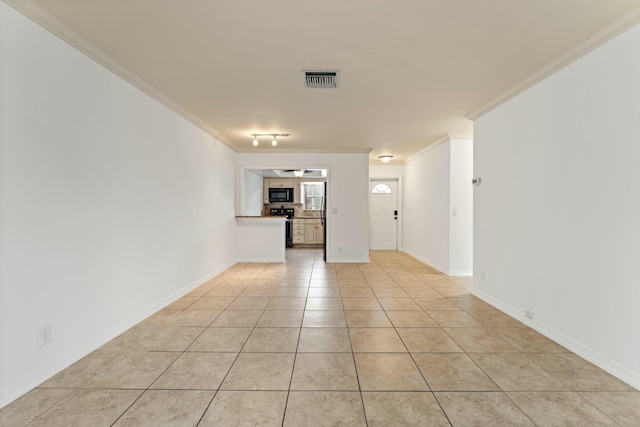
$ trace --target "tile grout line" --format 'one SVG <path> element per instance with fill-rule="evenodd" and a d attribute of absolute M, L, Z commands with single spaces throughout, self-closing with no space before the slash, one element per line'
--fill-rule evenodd
<path fill-rule="evenodd" d="M 368 419 L 366 409 L 364 402 L 364 398 L 362 388 L 359 377 L 357 364 L 355 358 L 355 353 L 353 350 L 353 343 L 351 337 L 349 324 L 346 318 L 346 312 L 345 314 L 345 318 L 347 333 L 349 338 L 349 342 L 351 349 L 351 353 L 354 365 L 358 387 L 363 413 L 365 420 L 365 425 L 368 426 Z M 340 285 L 340 280 L 338 277 L 338 282 L 340 287 L 341 299 L 342 304 L 344 309 L 344 298 L 342 295 L 342 288 Z M 358 269 L 360 271 L 359 266 Z"/>
<path fill-rule="evenodd" d="M 287 395 L 285 401 L 284 411 L 282 417 L 282 421 L 281 426 L 284 427 L 288 404 L 291 391 L 291 387 L 297 359 L 299 344 L 302 330 L 302 326 L 304 322 L 304 315 L 306 311 L 306 307 L 309 290 L 310 283 L 313 272 L 313 266 L 315 263 L 315 257 L 312 266 L 311 273 L 309 277 L 309 286 L 306 287 L 307 290 L 305 295 L 305 303 L 302 311 L 303 313 L 299 329 L 295 352 L 294 353 L 294 359 L 290 377 L 289 384 L 287 391 Z"/>
<path fill-rule="evenodd" d="M 219 386 L 215 390 L 214 394 L 196 424 L 196 426 L 199 426 L 203 420 L 207 412 L 211 406 L 215 398 L 218 394 L 223 384 L 232 368 L 237 360 L 246 341 L 245 342 L 238 353 L 229 367 L 226 373 L 220 382 Z M 231 303 L 224 309 L 222 311 L 209 325 L 205 330 L 211 326 L 220 315 L 225 312 L 228 308 L 240 295 L 237 295 Z M 221 284 L 213 288 L 215 289 L 221 286 Z M 248 342 L 249 337 L 253 331 L 253 328 L 252 331 L 247 338 Z M 253 283 L 254 280 L 249 283 Z M 247 288 L 251 285 L 249 284 Z"/>
<path fill-rule="evenodd" d="M 406 350 L 409 356 L 413 362 L 415 367 L 420 374 L 428 388 L 432 396 L 445 417 L 450 426 L 454 426 L 439 400 L 432 389 L 428 381 L 420 369 L 412 354 L 409 350 L 405 342 L 402 337 L 399 333 L 395 324 L 391 320 L 386 312 L 386 310 L 379 300 L 378 296 L 377 296 L 374 291 L 374 295 L 391 324 L 396 334 L 402 343 Z M 425 310 L 418 304 L 422 311 L 428 316 Z M 414 297 L 410 297 L 413 302 L 417 304 L 413 298 Z M 395 279 L 391 278 L 393 279 L 395 283 Z"/>
<path fill-rule="evenodd" d="M 239 351 L 232 363 L 229 367 L 225 375 L 220 382 L 213 395 L 209 402 L 202 413 L 196 424 L 196 426 L 200 425 L 204 417 L 211 406 L 216 396 L 217 396 L 224 381 L 228 375 L 236 361 L 239 356 L 240 352 Z M 225 312 L 232 303 L 241 295 L 237 295 L 229 304 L 226 308 L 222 309 L 221 313 L 213 319 L 201 334 L 189 345 L 185 351 L 210 327 L 220 315 Z M 211 290 L 221 287 L 222 283 L 215 287 Z M 246 290 L 255 279 L 244 289 Z"/>
<path fill-rule="evenodd" d="M 157 378 L 153 381 L 145 388 L 139 390 L 143 390 L 141 394 L 121 413 L 111 425 L 112 426 L 116 424 L 126 413 L 130 409 L 138 402 L 147 391 L 151 390 L 151 387 L 157 382 L 159 378 L 167 372 L 175 363 L 179 358 L 187 352 L 187 350 L 206 330 L 222 313 L 226 309 L 223 309 L 206 327 L 197 335 L 185 349 L 179 352 L 180 353 L 172 363 L 159 374 Z M 186 307 L 180 310 L 181 311 L 177 314 L 181 314 L 198 301 L 207 295 L 207 294 L 200 296 L 193 302 Z M 218 391 L 216 390 L 200 419 L 203 417 L 206 412 L 206 410 L 213 400 Z M 135 326 L 139 325 L 144 322 L 144 320 L 136 325 Z M 214 289 L 221 285 L 216 285 L 213 289 Z M 168 352 L 166 351 L 155 351 L 158 352 Z M 174 325 L 180 327 L 184 326 Z M 152 316 L 149 316 L 146 320 Z"/>

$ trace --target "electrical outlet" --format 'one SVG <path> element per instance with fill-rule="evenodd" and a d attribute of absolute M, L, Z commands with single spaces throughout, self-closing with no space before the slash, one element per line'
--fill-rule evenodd
<path fill-rule="evenodd" d="M 338 250 L 339 248 L 339 252 L 342 252 L 342 246 L 339 246 Z"/>
<path fill-rule="evenodd" d="M 43 327 L 38 330 L 38 347 L 42 347 L 51 343 L 52 341 L 52 325 L 50 324 Z"/>
<path fill-rule="evenodd" d="M 485 282 L 485 273 L 481 273 L 480 276 L 481 281 L 484 282 Z"/>
<path fill-rule="evenodd" d="M 526 311 L 525 316 L 526 314 L 526 317 L 530 319 L 534 319 L 534 313 L 531 311 Z"/>

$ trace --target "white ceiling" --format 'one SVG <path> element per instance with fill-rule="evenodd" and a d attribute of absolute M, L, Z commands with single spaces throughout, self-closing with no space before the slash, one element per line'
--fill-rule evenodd
<path fill-rule="evenodd" d="M 572 56 L 567 53 L 589 50 L 584 41 L 605 38 L 634 22 L 640 0 L 326 0 L 319 2 L 298 0 L 5 0 L 179 112 L 200 124 L 237 151 L 371 151 L 371 159 L 390 152 L 398 163 L 446 135 L 471 136 L 473 123 L 464 117 L 526 85 Z M 304 88 L 301 70 L 340 70 L 340 88 L 328 90 Z M 292 133 L 273 149 L 266 139 L 257 149 L 252 146 L 250 133 Z"/>

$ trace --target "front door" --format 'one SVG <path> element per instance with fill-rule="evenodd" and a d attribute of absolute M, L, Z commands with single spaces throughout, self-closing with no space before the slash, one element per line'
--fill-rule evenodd
<path fill-rule="evenodd" d="M 370 182 L 370 249 L 375 250 L 397 250 L 397 213 L 398 205 L 397 188 L 398 184 L 397 180 L 372 180 Z"/>

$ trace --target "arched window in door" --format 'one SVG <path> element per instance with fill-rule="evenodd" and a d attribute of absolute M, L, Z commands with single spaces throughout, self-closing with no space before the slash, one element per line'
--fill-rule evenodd
<path fill-rule="evenodd" d="M 376 184 L 371 191 L 372 194 L 391 194 L 392 192 L 389 186 L 385 184 Z"/>

